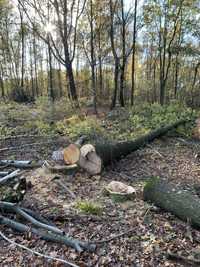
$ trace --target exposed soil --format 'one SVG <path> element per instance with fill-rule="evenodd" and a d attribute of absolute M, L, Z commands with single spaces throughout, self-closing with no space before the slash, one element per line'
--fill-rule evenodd
<path fill-rule="evenodd" d="M 166 256 L 168 249 L 186 256 L 200 253 L 200 233 L 173 216 L 154 207 L 142 200 L 142 189 L 145 181 L 152 176 L 159 176 L 188 187 L 200 183 L 200 160 L 197 155 L 200 145 L 186 144 L 178 138 L 165 137 L 156 141 L 145 148 L 135 152 L 104 170 L 101 176 L 89 177 L 85 172 L 80 172 L 73 176 L 63 176 L 62 181 L 74 192 L 78 199 L 88 199 L 103 205 L 103 213 L 98 216 L 79 212 L 74 206 L 74 200 L 51 179 L 55 176 L 42 169 L 33 170 L 26 175 L 33 185 L 20 205 L 34 209 L 49 219 L 71 236 L 84 240 L 101 241 L 132 229 L 132 232 L 109 242 L 98 244 L 95 254 L 86 252 L 79 254 L 72 249 L 62 245 L 43 241 L 35 237 L 28 238 L 0 225 L 0 230 L 8 237 L 39 252 L 68 260 L 75 263 L 79 266 L 104 266 L 108 267 L 129 266 L 145 267 L 156 266 L 190 266 L 182 263 L 169 261 Z M 1 240 L 0 245 L 0 266 L 65 266 L 62 264 L 46 260 L 32 255 Z M 102 188 L 112 180 L 122 181 L 135 187 L 137 191 L 136 201 L 119 204 L 113 202 L 102 194 Z M 22 150 L 11 152 L 17 159 L 29 159 L 48 158 L 52 150 L 66 144 L 67 140 L 60 140 L 57 144 L 37 148 L 28 152 Z M 11 145 L 4 141 L 3 147 Z M 11 156 L 2 154 L 1 158 Z M 18 144 L 23 143 L 23 139 Z"/>

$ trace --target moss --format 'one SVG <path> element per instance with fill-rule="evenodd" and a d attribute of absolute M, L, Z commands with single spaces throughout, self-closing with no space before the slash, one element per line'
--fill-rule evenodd
<path fill-rule="evenodd" d="M 154 188 L 155 185 L 160 181 L 160 177 L 156 176 L 155 176 L 153 177 L 152 177 L 145 183 L 144 188 L 145 192 L 147 190 L 152 190 L 150 189 Z"/>
<path fill-rule="evenodd" d="M 97 203 L 95 203 L 91 201 L 78 201 L 77 203 L 76 201 L 75 208 L 85 213 L 96 215 L 100 215 L 101 214 L 103 209 L 101 205 Z"/>

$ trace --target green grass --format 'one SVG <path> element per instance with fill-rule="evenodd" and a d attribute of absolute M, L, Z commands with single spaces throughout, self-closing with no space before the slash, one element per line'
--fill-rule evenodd
<path fill-rule="evenodd" d="M 90 201 L 86 200 L 84 201 L 77 201 L 75 205 L 75 208 L 84 213 L 95 215 L 101 215 L 102 211 L 103 211 L 103 207 L 98 203 L 97 203 Z"/>
<path fill-rule="evenodd" d="M 1 103 L 0 108 L 0 137 L 21 134 L 29 134 L 50 135 L 61 134 L 68 137 L 72 140 L 76 140 L 81 135 L 87 135 L 90 141 L 97 140 L 112 140 L 116 141 L 131 140 L 147 133 L 152 130 L 174 122 L 180 119 L 193 119 L 198 116 L 198 113 L 178 103 L 173 103 L 167 106 L 161 106 L 158 104 L 145 104 L 137 105 L 132 108 L 119 108 L 108 113 L 106 117 L 101 119 L 97 119 L 93 117 L 79 116 L 76 111 L 72 109 L 70 103 L 65 99 L 56 102 L 53 111 L 50 104 L 48 98 L 43 97 L 38 99 L 35 104 L 28 105 L 22 104 L 18 104 L 13 102 L 9 103 Z M 193 125 L 189 125 L 178 127 L 178 132 L 189 137 L 191 137 Z M 51 119 L 52 113 L 55 120 L 55 124 L 51 124 Z"/>

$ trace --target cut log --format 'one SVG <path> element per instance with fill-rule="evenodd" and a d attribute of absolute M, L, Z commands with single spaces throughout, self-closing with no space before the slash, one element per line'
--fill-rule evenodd
<path fill-rule="evenodd" d="M 182 124 L 186 123 L 186 121 L 185 120 L 181 120 L 169 125 L 155 130 L 149 133 L 134 140 L 121 142 L 113 143 L 106 141 L 103 143 L 96 142 L 95 146 L 97 154 L 101 157 L 102 160 L 104 165 L 107 165 L 111 163 L 116 160 L 118 160 L 124 156 L 126 156 L 130 153 L 142 147 L 151 142 L 155 139 L 164 135 L 171 130 L 177 127 Z"/>
<path fill-rule="evenodd" d="M 58 150 L 53 152 L 52 159 L 59 164 L 64 165 L 62 164 L 72 165 L 78 162 L 80 155 L 80 151 L 79 149 L 84 142 L 85 142 L 86 138 L 86 136 L 82 136 L 73 144 L 71 144 L 65 148 L 64 149 L 62 148 Z"/>
<path fill-rule="evenodd" d="M 170 212 L 176 216 L 184 221 L 189 222 L 195 227 L 200 228 L 200 200 L 198 196 L 191 192 L 183 189 L 160 179 L 156 177 L 152 177 L 146 184 L 144 188 L 144 200 L 152 202 L 157 206 L 161 208 L 166 211 Z"/>
<path fill-rule="evenodd" d="M 64 161 L 67 165 L 71 165 L 77 163 L 79 160 L 80 155 L 80 151 L 77 145 L 75 144 L 70 144 L 68 147 L 63 150 L 63 153 Z"/>
<path fill-rule="evenodd" d="M 87 145 L 82 146 L 80 150 L 80 158 L 78 164 L 82 169 L 86 170 L 89 174 L 93 175 L 97 175 L 97 174 L 101 173 L 102 167 L 102 163 L 101 159 L 96 153 L 95 148 L 94 146 L 90 144 L 85 144 Z"/>

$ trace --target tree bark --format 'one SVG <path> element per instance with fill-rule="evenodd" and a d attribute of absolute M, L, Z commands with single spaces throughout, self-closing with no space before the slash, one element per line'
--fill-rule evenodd
<path fill-rule="evenodd" d="M 135 62 L 136 46 L 136 31 L 137 15 L 137 4 L 138 0 L 135 0 L 134 14 L 134 18 L 133 35 L 133 45 L 132 62 L 132 68 L 131 79 L 132 83 L 131 88 L 131 106 L 133 106 L 134 102 L 135 85 Z"/>
<path fill-rule="evenodd" d="M 112 100 L 111 106 L 111 110 L 115 108 L 117 99 L 118 89 L 119 72 L 119 58 L 115 58 L 115 64 L 114 79 L 114 90 Z"/>
<path fill-rule="evenodd" d="M 191 192 L 178 187 L 176 188 L 174 184 L 171 184 L 154 177 L 145 184 L 144 191 L 144 200 L 152 202 L 166 211 L 170 212 L 179 218 L 186 222 L 190 222 L 193 226 L 199 228 L 200 226 L 200 200 L 198 196 Z"/>
<path fill-rule="evenodd" d="M 19 6 L 20 19 L 21 35 L 21 89 L 24 90 L 24 78 L 25 62 L 25 38 L 24 25 L 23 12 Z"/>
<path fill-rule="evenodd" d="M 125 156 L 134 151 L 144 146 L 155 139 L 166 134 L 169 131 L 173 129 L 186 122 L 185 120 L 181 120 L 174 123 L 166 126 L 155 130 L 151 132 L 132 141 L 128 141 L 113 143 L 108 142 L 102 143 L 100 143 L 96 142 L 95 146 L 97 154 L 101 157 L 102 160 L 104 165 L 107 165 L 111 163 L 116 160 L 120 159 L 121 157 Z"/>
<path fill-rule="evenodd" d="M 0 73 L 0 82 L 1 92 L 1 96 L 4 100 L 5 96 L 5 91 L 3 79 L 1 71 Z"/>
<path fill-rule="evenodd" d="M 94 113 L 97 114 L 97 96 L 96 87 L 95 70 L 96 63 L 95 60 L 94 41 L 94 19 L 93 8 L 93 4 L 92 0 L 90 0 L 90 20 L 89 18 L 90 26 L 90 45 L 91 63 L 92 81 L 92 89 L 91 87 L 93 94 L 93 103 Z"/>

